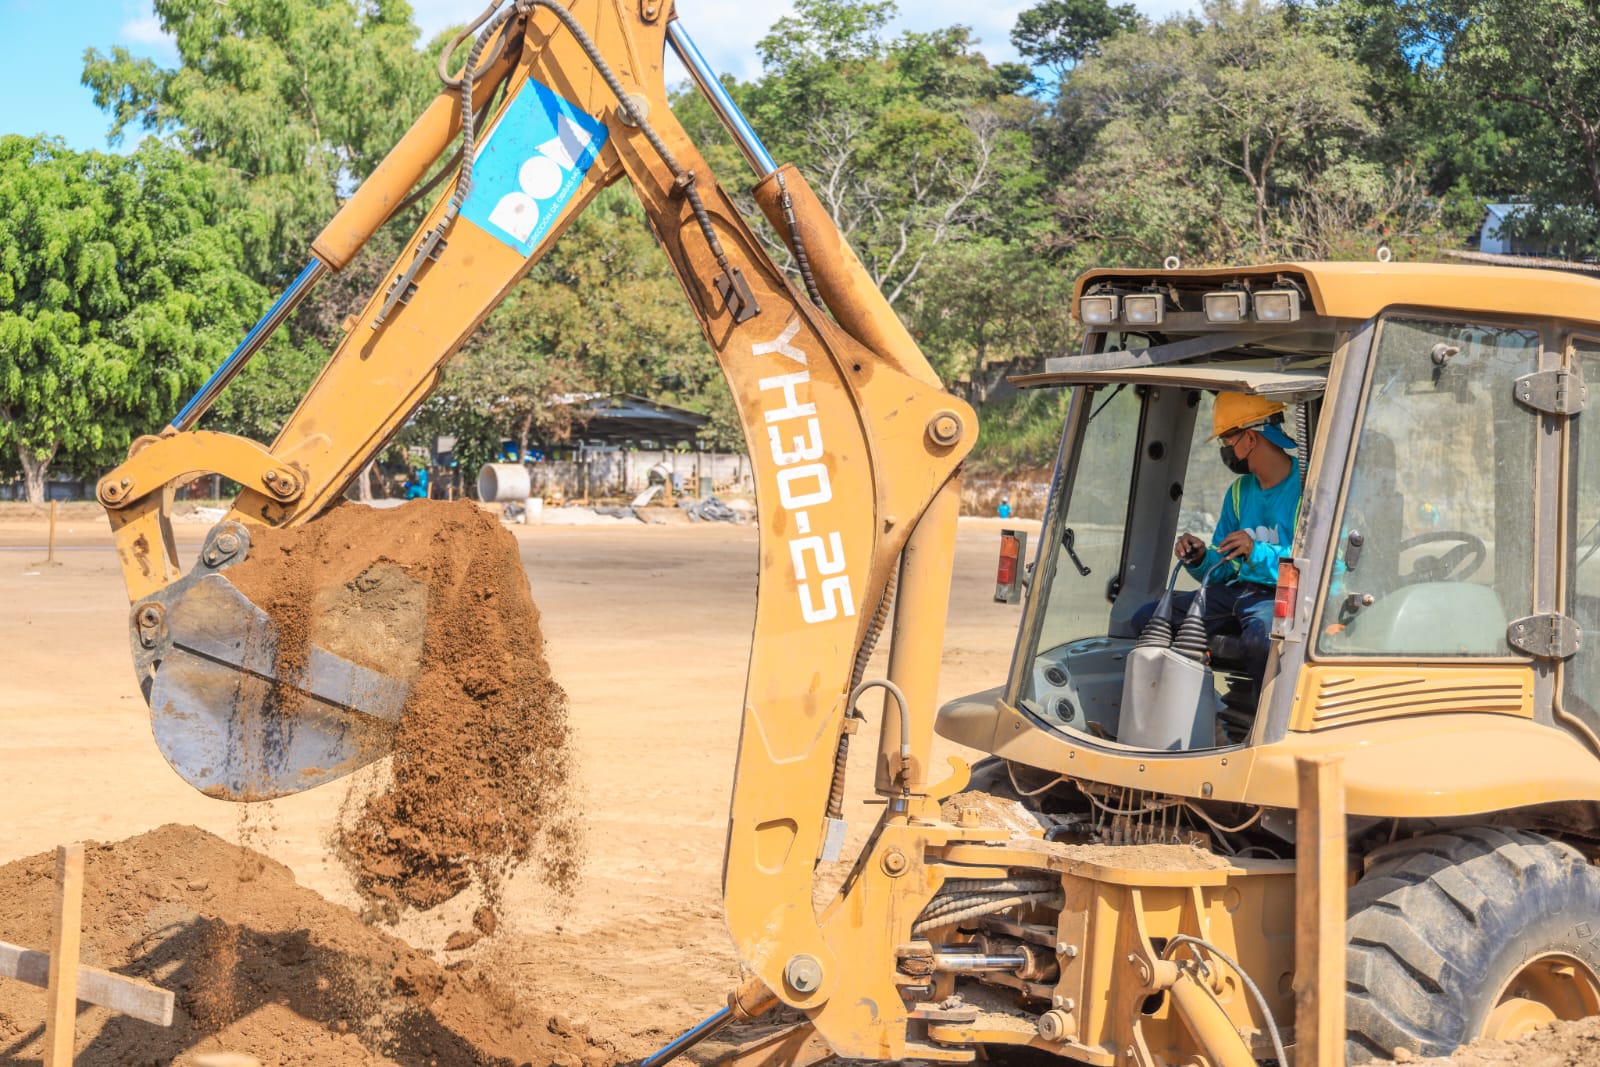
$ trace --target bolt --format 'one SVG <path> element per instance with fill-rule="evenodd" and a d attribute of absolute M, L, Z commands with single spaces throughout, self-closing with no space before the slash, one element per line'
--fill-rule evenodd
<path fill-rule="evenodd" d="M 121 489 L 127 489 L 131 484 L 131 479 L 124 477 L 119 484 Z"/>
<path fill-rule="evenodd" d="M 214 544 L 217 551 L 225 555 L 231 555 L 237 552 L 240 547 L 238 535 L 230 532 L 219 535 Z"/>
<path fill-rule="evenodd" d="M 1074 958 L 1078 955 L 1079 950 L 1076 945 L 1065 942 L 1057 942 L 1056 947 L 1057 954 L 1069 959 Z"/>
<path fill-rule="evenodd" d="M 885 873 L 892 877 L 896 877 L 904 873 L 908 867 L 908 861 L 904 853 L 897 849 L 891 849 L 881 857 L 881 866 Z"/>
<path fill-rule="evenodd" d="M 1059 1009 L 1052 1009 L 1041 1014 L 1036 1024 L 1037 1032 L 1042 1039 L 1053 1043 L 1068 1040 L 1076 1035 L 1076 1027 L 1069 1013 Z"/>
<path fill-rule="evenodd" d="M 144 628 L 155 628 L 161 624 L 163 614 L 159 606 L 151 604 L 141 608 L 138 614 L 138 624 Z"/>
<path fill-rule="evenodd" d="M 278 476 L 277 472 L 273 470 L 269 470 L 264 475 L 264 482 L 271 483 L 277 480 Z"/>
<path fill-rule="evenodd" d="M 808 954 L 797 954 L 788 961 L 785 970 L 785 980 L 798 994 L 807 995 L 814 992 L 820 987 L 822 980 L 822 968 L 820 962 L 814 957 Z"/>
<path fill-rule="evenodd" d="M 929 439 L 936 445 L 943 447 L 954 445 L 960 438 L 963 431 L 963 425 L 959 416 L 954 412 L 946 410 L 935 413 L 928 423 L 927 432 Z"/>
<path fill-rule="evenodd" d="M 1128 962 L 1134 967 L 1142 985 L 1147 988 L 1153 988 L 1155 984 L 1155 973 L 1149 960 L 1142 956 L 1135 954 L 1130 954 L 1127 958 Z"/>
<path fill-rule="evenodd" d="M 1212 796 L 1214 791 L 1212 783 L 1206 781 L 1202 786 L 1202 796 L 1208 798 Z"/>
<path fill-rule="evenodd" d="M 1067 1012 L 1072 1012 L 1075 1008 L 1075 1001 L 1072 997 L 1056 996 L 1052 998 L 1053 1006 Z"/>
<path fill-rule="evenodd" d="M 206 565 L 214 567 L 222 560 L 222 556 L 215 547 L 207 549 L 203 555 L 203 559 Z"/>

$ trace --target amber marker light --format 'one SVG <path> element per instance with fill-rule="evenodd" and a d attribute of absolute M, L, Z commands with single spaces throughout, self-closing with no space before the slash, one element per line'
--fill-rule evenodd
<path fill-rule="evenodd" d="M 1293 617 L 1295 600 L 1298 594 L 1299 572 L 1292 562 L 1285 560 L 1279 563 L 1277 582 L 1274 603 L 1274 617 L 1278 619 L 1288 619 Z"/>

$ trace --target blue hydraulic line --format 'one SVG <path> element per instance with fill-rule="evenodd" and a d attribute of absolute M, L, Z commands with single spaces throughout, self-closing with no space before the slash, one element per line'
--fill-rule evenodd
<path fill-rule="evenodd" d="M 270 335 L 295 308 L 326 270 L 325 264 L 314 257 L 285 291 L 245 336 L 234 350 L 172 420 L 171 428 L 180 431 L 188 431 L 211 406 L 223 390 L 256 353 Z"/>
<path fill-rule="evenodd" d="M 777 165 L 732 99 L 716 74 L 676 18 L 668 23 L 667 35 L 669 43 L 740 149 L 759 178 L 765 178 L 777 169 Z"/>
<path fill-rule="evenodd" d="M 723 1007 L 688 1031 L 641 1061 L 639 1067 L 659 1067 L 728 1025 L 733 1020 L 732 1007 Z"/>

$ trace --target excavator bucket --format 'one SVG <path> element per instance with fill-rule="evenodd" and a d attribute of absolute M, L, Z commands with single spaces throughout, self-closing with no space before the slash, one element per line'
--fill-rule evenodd
<path fill-rule="evenodd" d="M 363 573 L 358 594 L 384 603 L 383 613 L 327 609 L 320 591 L 290 623 L 273 617 L 230 580 L 229 570 L 249 556 L 251 535 L 243 525 L 229 522 L 212 530 L 191 573 L 133 607 L 132 644 L 158 747 L 179 776 L 209 796 L 236 801 L 268 800 L 324 784 L 388 754 L 411 690 L 410 666 L 419 661 L 425 591 L 397 568 L 376 566 Z M 338 654 L 360 646 L 387 647 L 390 671 Z M 396 633 L 413 637 L 415 655 L 394 654 Z"/>

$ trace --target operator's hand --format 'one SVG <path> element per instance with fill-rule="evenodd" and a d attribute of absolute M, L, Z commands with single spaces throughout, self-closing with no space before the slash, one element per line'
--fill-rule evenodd
<path fill-rule="evenodd" d="M 1224 560 L 1247 557 L 1253 552 L 1255 542 L 1253 537 L 1247 532 L 1243 530 L 1236 530 L 1224 537 L 1217 547 L 1219 552 Z"/>
<path fill-rule="evenodd" d="M 1193 564 L 1203 558 L 1206 552 L 1206 544 L 1195 536 L 1187 532 L 1180 535 L 1175 545 L 1175 556 L 1186 563 Z"/>

